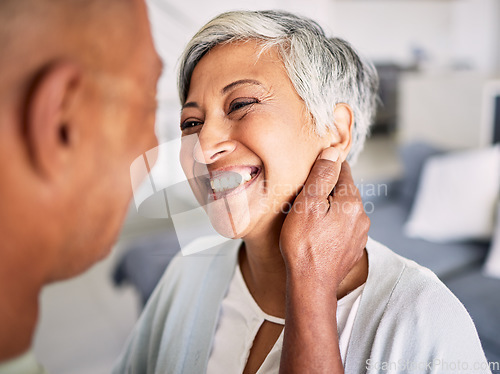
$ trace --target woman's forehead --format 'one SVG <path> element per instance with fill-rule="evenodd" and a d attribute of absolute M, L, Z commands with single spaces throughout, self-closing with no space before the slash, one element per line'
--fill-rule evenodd
<path fill-rule="evenodd" d="M 266 48 L 262 51 L 262 46 L 255 40 L 250 40 L 245 42 L 239 42 L 223 44 L 217 46 L 212 49 L 199 61 L 194 70 L 191 78 L 189 94 L 201 88 L 205 89 L 209 87 L 214 90 L 218 91 L 223 89 L 227 85 L 240 80 L 254 80 L 259 82 L 264 85 L 275 85 L 284 79 L 288 81 L 288 76 L 286 70 L 279 54 L 276 48 Z"/>

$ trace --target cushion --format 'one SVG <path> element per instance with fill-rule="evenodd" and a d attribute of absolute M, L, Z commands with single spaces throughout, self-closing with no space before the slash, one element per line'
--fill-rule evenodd
<path fill-rule="evenodd" d="M 437 242 L 456 241 L 472 239 L 479 240 L 490 240 L 493 234 L 496 206 L 500 188 L 500 146 L 488 147 L 490 148 L 457 152 L 432 157 L 425 163 L 415 200 L 405 230 L 406 234 L 414 238 L 420 238 Z"/>
<path fill-rule="evenodd" d="M 490 250 L 487 259 L 485 263 L 484 270 L 485 274 L 494 277 L 500 278 L 500 202 L 498 205 L 496 223 L 496 227 L 495 232 Z M 500 292 L 500 287 L 498 291 Z"/>
<path fill-rule="evenodd" d="M 385 202 L 376 202 L 371 213 L 368 215 L 371 221 L 371 225 L 369 233 L 371 237 L 387 246 L 395 252 L 420 264 L 430 269 L 443 280 L 450 278 L 466 269 L 474 267 L 479 267 L 483 262 L 488 249 L 489 243 L 472 242 L 454 243 L 434 243 L 419 239 L 408 238 L 403 231 L 404 223 L 407 216 L 407 209 L 396 199 L 392 199 Z"/>
<path fill-rule="evenodd" d="M 400 151 L 400 155 L 403 165 L 404 174 L 400 191 L 400 197 L 402 201 L 409 210 L 411 208 L 416 194 L 420 178 L 421 172 L 426 161 L 430 157 L 442 153 L 443 151 L 425 142 L 411 142 L 401 147 Z"/>

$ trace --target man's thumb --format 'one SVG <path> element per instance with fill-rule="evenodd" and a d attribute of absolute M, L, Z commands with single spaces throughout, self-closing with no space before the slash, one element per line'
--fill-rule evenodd
<path fill-rule="evenodd" d="M 302 191 L 303 197 L 313 197 L 323 199 L 327 199 L 335 186 L 338 180 L 341 168 L 341 162 L 339 162 L 340 152 L 334 147 L 330 147 L 324 150 L 323 150 L 313 166 Z"/>

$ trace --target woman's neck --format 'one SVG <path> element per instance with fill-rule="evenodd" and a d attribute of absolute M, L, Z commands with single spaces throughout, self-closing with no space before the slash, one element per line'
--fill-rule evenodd
<path fill-rule="evenodd" d="M 275 228 L 255 236 L 247 236 L 244 240 L 244 245 L 240 251 L 239 256 L 239 263 L 242 274 L 246 284 L 254 299 L 262 310 L 266 313 L 274 316 L 284 318 L 285 314 L 286 290 L 286 269 L 284 261 L 279 248 L 279 237 L 281 228 L 281 224 L 276 224 Z M 341 298 L 367 281 L 368 270 L 368 257 L 365 249 L 362 257 L 351 270 L 340 284 L 337 291 L 337 299 Z"/>
<path fill-rule="evenodd" d="M 279 247 L 279 239 L 281 224 L 276 224 L 274 228 L 258 235 L 245 237 L 243 246 L 239 255 L 239 261 L 241 272 L 249 290 L 256 302 L 265 313 L 278 317 L 284 318 L 285 314 L 286 274 L 286 268 Z"/>

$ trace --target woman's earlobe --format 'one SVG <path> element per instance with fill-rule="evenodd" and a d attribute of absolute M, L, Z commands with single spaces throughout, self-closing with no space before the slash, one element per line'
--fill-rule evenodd
<path fill-rule="evenodd" d="M 26 144 L 36 171 L 48 178 L 59 173 L 67 157 L 68 147 L 71 140 L 71 125 L 68 121 L 68 109 L 81 75 L 79 66 L 71 62 L 60 62 L 51 66 L 42 72 L 32 87 L 30 95 L 27 101 L 26 112 L 27 113 L 25 127 Z"/>
<path fill-rule="evenodd" d="M 352 132 L 354 121 L 354 117 L 352 109 L 348 104 L 344 103 L 339 103 L 335 105 L 334 116 L 335 126 L 337 130 L 337 137 L 336 141 L 331 146 L 336 148 L 340 153 L 340 158 L 343 162 L 346 158 L 350 151 L 352 143 Z"/>

